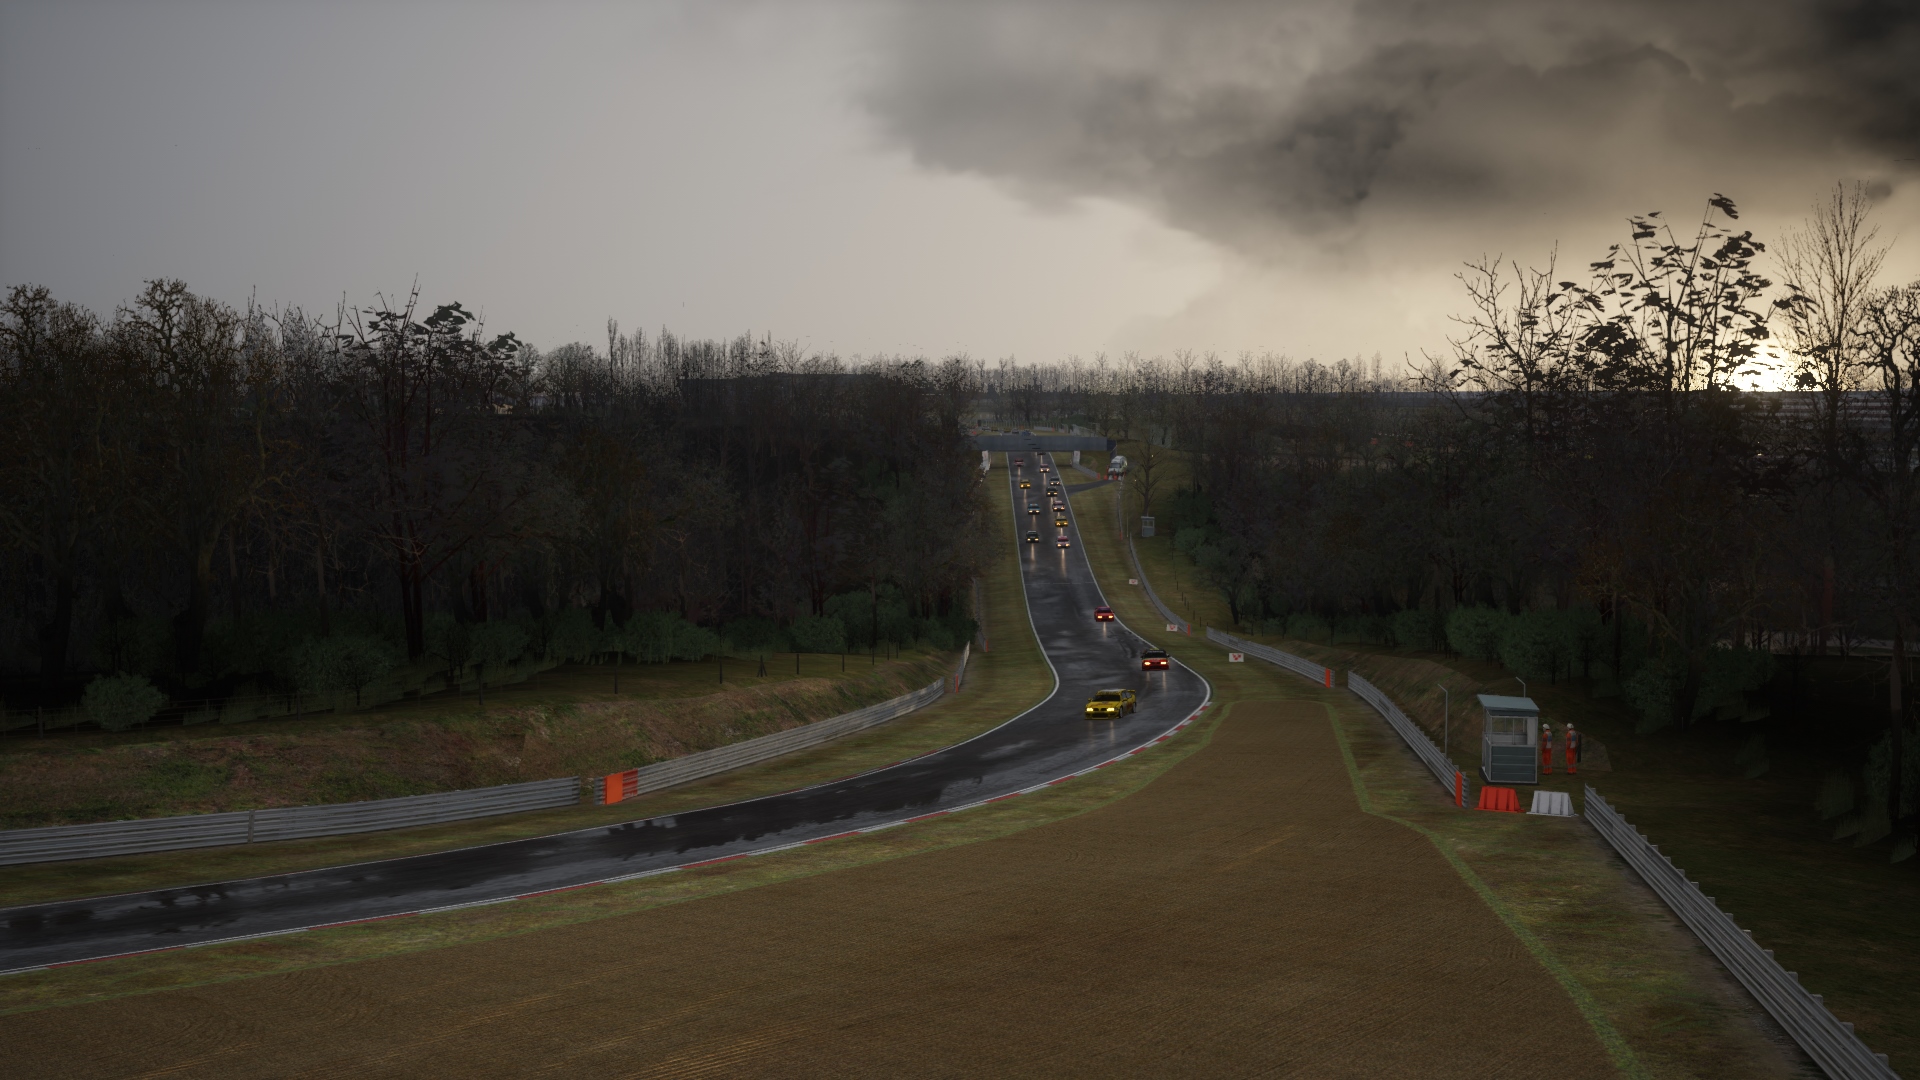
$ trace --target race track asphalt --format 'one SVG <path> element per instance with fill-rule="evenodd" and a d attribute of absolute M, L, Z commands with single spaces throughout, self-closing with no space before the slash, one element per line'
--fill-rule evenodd
<path fill-rule="evenodd" d="M 1039 527 L 1041 543 L 1017 540 L 1032 625 L 1057 678 L 1053 694 L 1027 712 L 971 740 L 887 768 L 787 793 L 665 816 L 504 843 L 284 875 L 0 909 L 0 971 L 15 971 L 503 900 L 744 855 L 899 822 L 1012 794 L 1097 765 L 1161 737 L 1204 704 L 1210 691 L 1204 679 L 1177 663 L 1167 672 L 1139 670 L 1140 640 L 1117 623 L 1096 623 L 1092 610 L 1103 601 L 1074 526 L 1065 530 L 1073 546 L 1056 548 L 1050 519 Z M 1085 720 L 1082 706 L 1093 690 L 1116 685 L 1139 690 L 1138 711 L 1114 722 Z M 1022 538 L 1027 530 L 1026 495 L 1007 480 Z M 1042 491 L 1039 454 L 1025 473 Z"/>

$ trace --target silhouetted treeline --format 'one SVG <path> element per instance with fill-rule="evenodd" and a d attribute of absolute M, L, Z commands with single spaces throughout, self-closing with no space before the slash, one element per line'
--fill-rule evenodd
<path fill-rule="evenodd" d="M 426 312 L 415 299 L 319 319 L 301 313 L 235 309 L 160 280 L 108 317 L 59 301 L 40 287 L 12 288 L 0 316 L 0 520 L 6 544 L 0 571 L 0 667 L 69 698 L 88 674 L 124 672 L 215 696 L 245 677 L 259 686 L 357 691 L 399 664 L 463 668 L 537 653 L 576 658 L 611 650 L 646 659 L 735 648 L 859 648 L 878 640 L 956 645 L 971 633 L 965 599 L 978 560 L 977 469 L 962 428 L 967 365 L 881 360 L 853 365 L 748 337 L 720 343 L 610 332 L 605 351 L 577 343 L 543 353 L 507 335 L 491 336 L 457 303 Z"/>
<path fill-rule="evenodd" d="M 1842 191 L 1776 254 L 1733 225 L 1734 205 L 1716 196 L 1698 230 L 1673 231 L 1655 214 L 1631 220 L 1628 241 L 1576 272 L 1481 261 L 1461 274 L 1470 303 L 1451 353 L 1391 379 L 1362 364 L 1295 364 L 1282 358 L 1187 356 L 978 374 L 991 394 L 982 411 L 1020 423 L 1078 422 L 1126 441 L 1134 513 L 1153 513 L 1241 623 L 1307 637 L 1453 649 L 1500 661 L 1527 678 L 1591 677 L 1628 698 L 1650 727 L 1765 715 L 1749 693 L 1768 678 L 1774 652 L 1842 652 L 1868 641 L 1886 655 L 1887 703 L 1864 771 L 1859 830 L 1881 833 L 1914 814 L 1920 759 L 1911 743 L 1907 655 L 1920 605 L 1920 285 L 1884 285 L 1861 193 Z M 1770 363 L 1791 391 L 1752 391 Z"/>

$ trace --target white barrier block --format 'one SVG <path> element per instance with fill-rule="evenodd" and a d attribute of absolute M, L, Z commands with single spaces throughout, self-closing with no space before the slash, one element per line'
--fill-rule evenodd
<path fill-rule="evenodd" d="M 1569 793 L 1544 790 L 1536 790 L 1533 794 L 1530 813 L 1535 815 L 1570 817 L 1574 816 Z"/>

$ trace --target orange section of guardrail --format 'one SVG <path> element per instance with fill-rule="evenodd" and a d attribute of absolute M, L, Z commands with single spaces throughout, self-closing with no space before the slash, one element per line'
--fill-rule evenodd
<path fill-rule="evenodd" d="M 612 805 L 638 796 L 638 777 L 638 768 L 605 775 L 601 784 L 601 802 L 605 805 Z"/>

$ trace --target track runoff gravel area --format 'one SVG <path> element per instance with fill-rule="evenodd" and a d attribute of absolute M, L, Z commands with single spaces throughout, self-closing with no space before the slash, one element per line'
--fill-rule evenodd
<path fill-rule="evenodd" d="M 453 1077 L 565 1074 L 625 1077 L 812 1076 L 1007 1076 L 1596 1077 L 1614 1075 L 1607 1053 L 1562 989 L 1421 835 L 1360 811 L 1325 706 L 1313 701 L 1235 703 L 1201 748 L 1137 793 L 1081 815 L 1002 838 L 487 943 L 0 1018 L 8 1076 Z"/>

